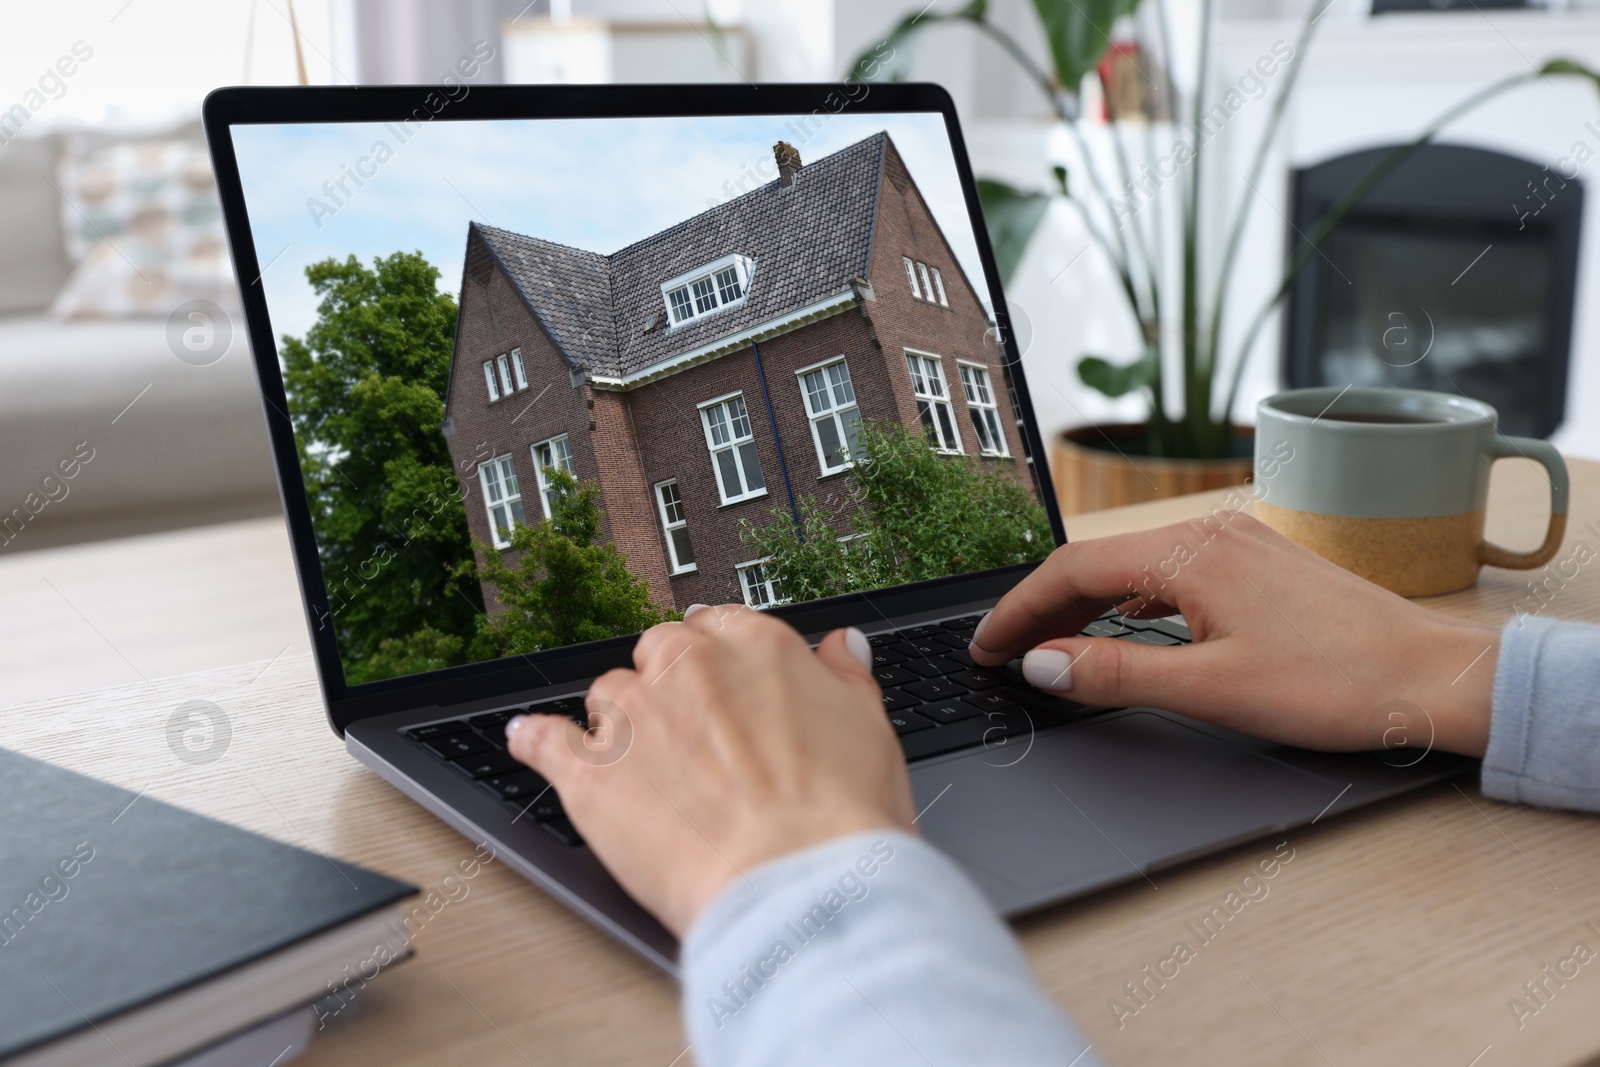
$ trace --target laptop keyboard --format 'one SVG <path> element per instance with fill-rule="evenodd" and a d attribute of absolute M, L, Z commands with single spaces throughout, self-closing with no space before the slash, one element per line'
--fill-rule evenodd
<path fill-rule="evenodd" d="M 882 690 L 882 703 L 908 762 L 979 746 L 1001 751 L 1040 730 L 1113 710 L 1046 696 L 1023 681 L 1019 659 L 999 669 L 978 666 L 966 651 L 981 615 L 969 615 L 941 622 L 916 625 L 869 637 L 873 658 L 872 670 Z M 583 695 L 572 695 L 406 729 L 411 740 L 467 778 L 570 847 L 584 844 L 549 783 L 505 752 L 504 726 L 517 714 L 562 714 L 587 727 Z M 1189 644 L 1190 633 L 1182 619 L 1127 620 L 1110 611 L 1083 629 L 1084 635 L 1116 638 L 1154 645 Z"/>

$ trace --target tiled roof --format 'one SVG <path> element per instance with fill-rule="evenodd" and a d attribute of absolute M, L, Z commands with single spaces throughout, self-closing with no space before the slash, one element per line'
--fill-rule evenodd
<path fill-rule="evenodd" d="M 615 361 L 614 313 L 611 304 L 611 265 L 606 256 L 479 224 L 473 224 L 527 300 L 570 358 L 581 365 L 598 368 Z"/>
<path fill-rule="evenodd" d="M 557 342 L 573 361 L 603 376 L 624 376 L 844 291 L 855 276 L 866 277 L 878 183 L 889 134 L 880 132 L 801 168 L 787 188 L 776 180 L 606 256 L 473 223 Z M 757 261 L 746 300 L 735 307 L 669 329 L 660 284 L 731 253 L 742 253 Z M 659 314 L 658 326 L 644 329 Z"/>

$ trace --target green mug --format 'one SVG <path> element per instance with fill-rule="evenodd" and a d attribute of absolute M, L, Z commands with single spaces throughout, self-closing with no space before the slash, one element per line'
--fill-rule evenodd
<path fill-rule="evenodd" d="M 1325 387 L 1291 390 L 1267 398 L 1258 404 L 1255 444 L 1258 518 L 1332 562 L 1404 596 L 1425 596 L 1453 592 L 1475 584 L 1481 565 L 1521 569 L 1539 567 L 1556 555 L 1565 533 L 1569 491 L 1568 472 L 1560 454 L 1548 442 L 1498 434 L 1495 408 L 1463 396 L 1407 389 Z M 1531 552 L 1516 552 L 1483 541 L 1490 468 L 1497 459 L 1531 458 L 1545 466 L 1551 485 L 1551 512 L 1543 544 Z"/>

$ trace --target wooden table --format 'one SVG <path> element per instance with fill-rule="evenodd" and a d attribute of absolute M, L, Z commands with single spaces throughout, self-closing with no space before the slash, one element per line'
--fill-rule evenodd
<path fill-rule="evenodd" d="M 1494 804 L 1463 781 L 1287 833 L 1294 858 L 1270 884 L 1270 894 L 1247 907 L 1119 1028 L 1108 1003 L 1181 940 L 1195 943 L 1185 924 L 1211 910 L 1278 842 L 1264 840 L 1140 881 L 1050 911 L 1020 924 L 1019 934 L 1042 980 L 1111 1064 L 1500 1067 L 1600 1063 L 1600 959 L 1588 964 L 1518 1029 L 1507 1003 L 1581 941 L 1600 953 L 1600 818 Z M 282 839 L 433 887 L 473 848 L 347 756 L 325 721 L 305 645 L 272 656 L 283 632 L 288 559 L 269 525 L 248 523 L 171 535 L 186 547 L 170 562 L 190 576 L 223 558 L 208 580 L 230 598 L 217 614 L 243 620 L 254 604 L 272 619 L 255 638 L 259 660 L 83 694 L 72 678 L 60 679 L 59 695 L 0 711 L 8 746 Z M 508 871 L 493 863 L 417 935 L 415 958 L 382 974 L 328 1024 L 304 1064 L 688 1064 L 674 985 Z M 145 653 L 114 652 L 137 674 L 183 654 L 159 648 L 162 634 L 203 643 L 218 625 L 192 600 L 151 613 L 131 587 L 76 614 L 104 642 L 143 640 Z M 64 550 L 65 555 L 0 564 L 0 587 L 15 604 L 17 571 L 89 595 L 81 576 L 101 571 L 154 582 L 147 563 L 170 543 L 146 538 Z M 1521 461 L 1497 468 L 1490 511 L 1490 535 L 1510 547 L 1538 542 L 1546 508 L 1543 478 Z M 212 701 L 226 713 L 233 734 L 222 758 L 201 765 L 178 758 L 167 734 L 173 712 L 191 699 Z M 1225 494 L 1209 493 L 1072 519 L 1073 537 L 1096 536 L 1200 515 Z M 1504 619 L 1527 594 L 1528 574 L 1486 570 L 1477 588 L 1432 602 L 1443 612 L 1487 620 Z M 30 661 L 59 671 L 61 630 L 38 632 L 14 615 L 0 624 L 10 675 L 45 689 Z M 1573 519 L 1560 560 L 1581 540 L 1600 550 L 1600 463 L 1574 462 Z M 1590 565 L 1555 595 L 1546 614 L 1600 621 L 1600 566 Z M 112 669 L 105 648 L 90 672 Z M 254 590 L 257 600 L 240 606 L 237 589 Z M 97 645 L 83 632 L 80 659 Z"/>

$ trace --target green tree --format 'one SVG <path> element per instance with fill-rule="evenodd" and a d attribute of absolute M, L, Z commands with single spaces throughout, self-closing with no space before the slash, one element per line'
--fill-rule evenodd
<path fill-rule="evenodd" d="M 972 458 L 940 456 L 930 448 L 924 434 L 892 422 L 862 423 L 858 460 L 852 471 L 849 500 L 826 504 L 809 495 L 800 501 L 801 531 L 797 531 L 790 513 L 775 509 L 768 525 L 742 524 L 741 535 L 759 557 L 769 557 L 784 596 L 796 601 L 953 575 L 1041 559 L 1054 547 L 1048 519 L 1031 488 L 1015 479 L 1010 471 Z"/>
<path fill-rule="evenodd" d="M 423 628 L 404 638 L 385 638 L 362 665 L 363 676 L 369 679 L 396 677 L 441 669 L 462 662 L 462 650 L 466 643 L 460 635 L 443 633 L 429 626 Z"/>
<path fill-rule="evenodd" d="M 302 338 L 283 338 L 284 379 L 329 595 L 332 618 L 349 681 L 360 682 L 401 673 L 397 665 L 422 659 L 441 667 L 458 661 L 460 646 L 474 635 L 483 609 L 480 589 L 470 575 L 471 548 L 459 486 L 441 430 L 457 312 L 456 300 L 437 289 L 438 271 L 419 253 L 396 252 L 365 267 L 354 257 L 324 260 L 306 267 L 306 277 L 320 299 L 317 321 Z"/>
<path fill-rule="evenodd" d="M 648 584 L 628 571 L 625 558 L 612 542 L 602 541 L 602 515 L 595 486 L 554 467 L 545 470 L 553 490 L 552 518 L 530 525 L 518 525 L 510 534 L 509 551 L 517 554 L 513 563 L 491 545 L 479 545 L 484 561 L 477 576 L 494 587 L 503 612 L 483 620 L 469 657 L 475 659 L 529 652 L 638 632 L 675 616 L 663 612 L 650 601 Z"/>

